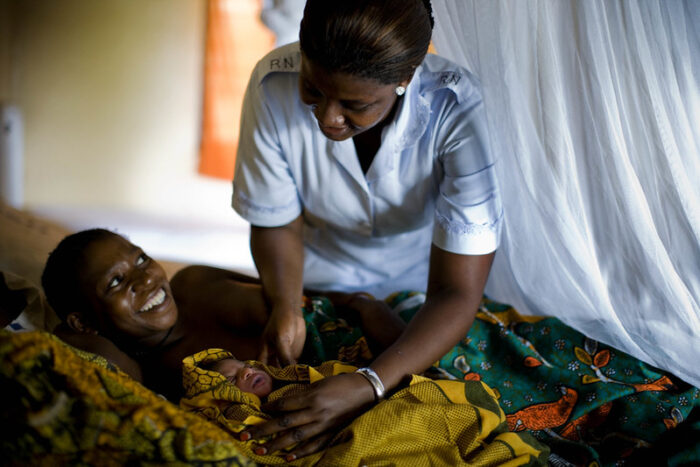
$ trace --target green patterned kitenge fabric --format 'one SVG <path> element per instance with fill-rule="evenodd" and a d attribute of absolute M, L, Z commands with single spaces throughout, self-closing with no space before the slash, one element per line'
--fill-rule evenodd
<path fill-rule="evenodd" d="M 674 376 L 642 362 L 620 351 L 589 338 L 553 317 L 522 316 L 510 306 L 484 298 L 468 335 L 425 374 L 433 378 L 483 381 L 495 391 L 512 431 L 528 430 L 551 448 L 550 462 L 554 465 L 616 466 L 621 465 L 700 465 L 700 389 L 690 386 Z M 307 299 L 304 314 L 307 325 L 307 344 L 305 353 L 310 362 L 337 359 L 363 365 L 372 358 L 360 329 L 337 317 L 330 302 L 322 298 Z M 409 321 L 424 301 L 424 294 L 400 291 L 385 300 L 405 321 Z"/>

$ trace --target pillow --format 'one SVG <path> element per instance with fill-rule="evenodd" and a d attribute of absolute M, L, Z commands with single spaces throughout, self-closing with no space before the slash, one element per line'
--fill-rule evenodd
<path fill-rule="evenodd" d="M 41 286 L 41 276 L 46 261 L 50 253 L 64 237 L 70 234 L 71 230 L 59 224 L 20 210 L 15 209 L 0 201 L 0 318 L 1 328 L 9 325 L 8 329 L 17 331 L 36 330 L 52 330 L 59 320 L 44 298 Z M 184 266 L 182 263 L 159 261 L 169 277 Z"/>
<path fill-rule="evenodd" d="M 37 287 L 41 287 L 41 275 L 46 260 L 49 254 L 63 238 L 71 232 L 66 228 L 57 224 L 16 209 L 0 202 L 0 271 L 10 272 L 25 279 Z"/>
<path fill-rule="evenodd" d="M 0 326 L 11 331 L 26 331 L 43 330 L 52 331 L 59 322 L 58 318 L 47 302 L 40 288 L 25 279 L 10 272 L 0 270 Z"/>

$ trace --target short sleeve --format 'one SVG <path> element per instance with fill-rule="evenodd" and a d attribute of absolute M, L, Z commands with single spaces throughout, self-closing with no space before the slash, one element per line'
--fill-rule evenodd
<path fill-rule="evenodd" d="M 433 243 L 440 248 L 454 253 L 472 255 L 486 254 L 495 251 L 499 244 L 503 213 L 502 205 L 495 172 L 494 162 L 490 153 L 483 104 L 479 95 L 475 92 L 467 101 L 456 104 L 440 126 L 439 151 L 439 159 L 443 172 L 436 207 Z"/>
<path fill-rule="evenodd" d="M 279 133 L 286 125 L 285 119 L 279 116 L 283 113 L 271 108 L 275 100 L 269 95 L 275 93 L 274 82 L 266 87 L 269 77 L 260 84 L 257 73 L 253 72 L 243 102 L 240 133 L 233 186 L 232 207 L 245 219 L 254 225 L 268 227 L 285 225 L 295 219 L 303 211 L 297 188 L 280 143 Z M 278 92 L 280 100 L 285 97 L 284 92 Z"/>

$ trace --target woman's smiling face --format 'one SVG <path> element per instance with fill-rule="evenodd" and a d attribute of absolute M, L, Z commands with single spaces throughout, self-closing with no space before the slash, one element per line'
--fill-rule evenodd
<path fill-rule="evenodd" d="M 386 85 L 372 79 L 363 78 L 344 73 L 332 73 L 316 65 L 310 60 L 302 57 L 299 85 L 301 100 L 311 107 L 321 130 L 325 136 L 334 141 L 342 141 L 355 136 L 384 122 L 393 109 L 397 99 L 395 91 L 397 85 L 407 86 L 408 82 Z"/>
<path fill-rule="evenodd" d="M 82 279 L 83 291 L 89 299 L 96 316 L 98 329 L 108 334 L 114 328 L 121 333 L 131 337 L 144 338 L 157 334 L 172 327 L 177 319 L 177 308 L 165 273 L 160 265 L 145 254 L 142 250 L 119 235 L 115 234 L 92 242 L 85 250 Z"/>

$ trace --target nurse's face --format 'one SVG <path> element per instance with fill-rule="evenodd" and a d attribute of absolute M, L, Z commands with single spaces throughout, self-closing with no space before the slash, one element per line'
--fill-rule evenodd
<path fill-rule="evenodd" d="M 342 141 L 362 133 L 384 122 L 390 114 L 397 101 L 395 90 L 398 85 L 407 86 L 409 81 L 387 85 L 375 80 L 359 77 L 345 73 L 329 72 L 303 56 L 299 81 L 301 100 L 312 108 L 320 129 L 327 138 L 336 141 Z"/>

